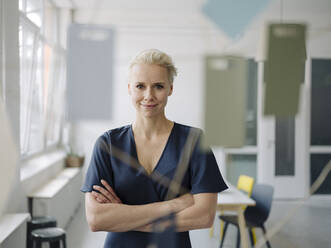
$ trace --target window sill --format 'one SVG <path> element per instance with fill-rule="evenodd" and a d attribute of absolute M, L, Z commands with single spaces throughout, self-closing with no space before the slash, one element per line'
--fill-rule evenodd
<path fill-rule="evenodd" d="M 0 244 L 1 244 L 18 228 L 23 224 L 30 219 L 30 215 L 27 213 L 22 213 L 20 214 L 7 214 L 3 215 L 0 219 Z"/>
<path fill-rule="evenodd" d="M 62 171 L 46 184 L 41 187 L 36 191 L 32 193 L 28 194 L 28 197 L 37 198 L 41 198 L 48 199 L 52 198 L 65 187 L 73 178 L 77 176 L 81 169 L 80 167 L 78 168 L 66 168 L 62 170 Z"/>
<path fill-rule="evenodd" d="M 37 157 L 24 161 L 21 167 L 20 173 L 20 177 L 23 187 L 26 192 L 32 192 L 36 190 L 41 185 L 45 184 L 48 180 L 56 175 L 62 170 L 64 166 L 64 162 L 66 155 L 65 150 L 61 149 L 55 151 L 47 153 Z"/>

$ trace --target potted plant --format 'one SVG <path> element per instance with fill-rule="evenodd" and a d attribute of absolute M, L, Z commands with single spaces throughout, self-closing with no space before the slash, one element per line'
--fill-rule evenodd
<path fill-rule="evenodd" d="M 69 152 L 68 152 L 66 157 L 65 162 L 66 167 L 79 167 L 83 166 L 85 158 L 85 156 L 74 152 L 73 151 L 72 147 L 69 147 Z"/>

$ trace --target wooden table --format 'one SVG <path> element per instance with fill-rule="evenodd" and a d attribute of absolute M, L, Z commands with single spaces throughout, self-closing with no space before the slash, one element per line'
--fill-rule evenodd
<path fill-rule="evenodd" d="M 246 230 L 246 224 L 244 216 L 244 208 L 247 206 L 253 206 L 256 204 L 255 201 L 237 189 L 237 188 L 230 184 L 228 184 L 229 187 L 230 188 L 218 194 L 217 210 L 222 211 L 236 211 L 238 214 L 238 221 L 240 233 L 242 247 L 244 248 L 248 248 L 248 238 Z"/>

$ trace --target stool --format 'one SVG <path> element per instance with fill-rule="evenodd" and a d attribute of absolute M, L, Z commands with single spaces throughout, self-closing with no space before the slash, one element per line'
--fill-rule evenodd
<path fill-rule="evenodd" d="M 50 227 L 50 228 L 37 229 L 33 231 L 31 233 L 33 248 L 41 248 L 43 242 L 48 242 L 50 248 L 60 248 L 60 241 L 62 241 L 62 248 L 66 248 L 66 232 L 61 228 L 54 227 Z"/>
<path fill-rule="evenodd" d="M 47 216 L 41 216 L 37 217 L 33 217 L 30 221 L 27 222 L 27 248 L 32 248 L 32 243 L 31 232 L 34 230 L 44 228 L 52 227 L 56 227 L 57 226 L 57 222 L 55 218 Z"/>

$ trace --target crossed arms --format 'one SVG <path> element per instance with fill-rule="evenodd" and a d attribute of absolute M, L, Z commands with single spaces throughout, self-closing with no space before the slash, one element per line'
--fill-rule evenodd
<path fill-rule="evenodd" d="M 180 232 L 196 229 L 207 228 L 212 226 L 215 216 L 217 200 L 217 193 L 186 194 L 171 200 L 147 204 L 141 205 L 131 205 L 123 204 L 112 188 L 105 180 L 100 180 L 104 187 L 96 186 L 92 187 L 98 191 L 87 192 L 85 195 L 85 202 L 87 222 L 93 232 L 99 231 L 118 232 L 134 231 L 149 232 L 153 231 L 151 223 L 155 220 L 161 217 L 166 216 L 172 212 L 176 213 L 176 223 L 177 231 Z"/>

